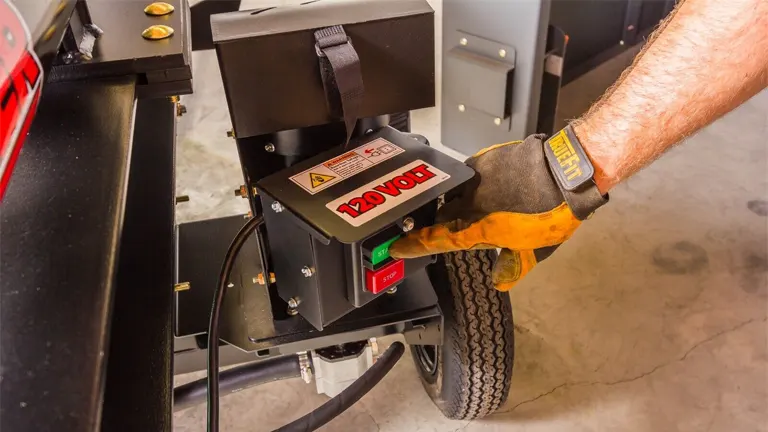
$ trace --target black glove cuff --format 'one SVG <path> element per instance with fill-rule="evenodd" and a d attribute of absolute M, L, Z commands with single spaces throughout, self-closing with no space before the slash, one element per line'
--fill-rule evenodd
<path fill-rule="evenodd" d="M 543 147 L 551 172 L 563 194 L 565 200 L 578 220 L 585 220 L 600 207 L 609 201 L 608 195 L 602 196 L 594 182 L 594 168 L 585 153 L 570 125 L 546 140 Z"/>

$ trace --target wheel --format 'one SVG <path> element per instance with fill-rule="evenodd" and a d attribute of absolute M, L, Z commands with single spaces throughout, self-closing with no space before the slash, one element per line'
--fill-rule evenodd
<path fill-rule="evenodd" d="M 439 298 L 439 303 L 444 315 L 444 338 L 442 346 L 412 345 L 411 351 L 423 384 L 433 401 L 447 418 L 465 420 L 487 416 L 495 411 L 505 403 L 510 390 L 514 353 L 514 343 L 512 310 L 508 295 L 494 289 L 491 277 L 496 255 L 495 250 L 479 250 L 444 254 L 428 269 L 430 278 Z"/>

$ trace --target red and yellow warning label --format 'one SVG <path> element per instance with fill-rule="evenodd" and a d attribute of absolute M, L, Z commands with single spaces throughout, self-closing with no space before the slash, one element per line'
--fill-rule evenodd
<path fill-rule="evenodd" d="M 313 195 L 329 187 L 393 157 L 405 151 L 401 148 L 383 138 L 379 138 L 369 143 L 334 158 L 291 177 L 291 181 L 309 193 Z"/>
<path fill-rule="evenodd" d="M 324 184 L 331 181 L 337 177 L 331 175 L 316 173 L 310 173 L 311 186 L 314 190 L 318 188 Z"/>
<path fill-rule="evenodd" d="M 450 178 L 448 174 L 420 160 L 416 160 L 390 173 L 327 204 L 326 207 L 353 226 L 358 227 Z"/>

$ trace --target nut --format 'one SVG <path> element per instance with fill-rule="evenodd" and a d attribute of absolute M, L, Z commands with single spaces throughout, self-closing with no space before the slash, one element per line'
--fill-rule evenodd
<path fill-rule="evenodd" d="M 415 220 L 411 217 L 407 217 L 403 220 L 402 224 L 402 228 L 403 232 L 409 232 L 413 230 L 415 226 Z"/>
<path fill-rule="evenodd" d="M 376 338 L 370 338 L 369 340 L 369 344 L 371 348 L 372 354 L 375 357 L 379 355 L 379 346 L 377 341 Z"/>
<path fill-rule="evenodd" d="M 307 266 L 304 266 L 301 270 L 301 271 L 305 278 L 307 278 L 312 277 L 312 276 L 314 273 L 314 269 Z"/>
<path fill-rule="evenodd" d="M 255 284 L 257 283 L 261 285 L 266 285 L 263 273 L 259 273 L 257 276 L 253 278 L 253 283 Z M 274 283 L 276 282 L 276 278 L 274 273 L 270 272 L 270 283 Z"/>
<path fill-rule="evenodd" d="M 192 285 L 188 282 L 181 282 L 174 285 L 174 290 L 175 292 L 186 291 L 190 289 Z"/>

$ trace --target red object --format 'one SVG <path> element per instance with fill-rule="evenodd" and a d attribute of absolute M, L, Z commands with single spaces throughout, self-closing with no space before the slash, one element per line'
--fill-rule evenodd
<path fill-rule="evenodd" d="M 35 112 L 39 98 L 42 81 L 42 67 L 33 50 L 29 32 L 17 10 L 6 0 L 0 0 L 0 200 L 4 192 Z"/>
<path fill-rule="evenodd" d="M 366 271 L 366 285 L 368 290 L 374 294 L 377 294 L 390 288 L 404 279 L 405 274 L 404 261 L 402 260 L 397 260 L 375 271 L 368 269 Z"/>

